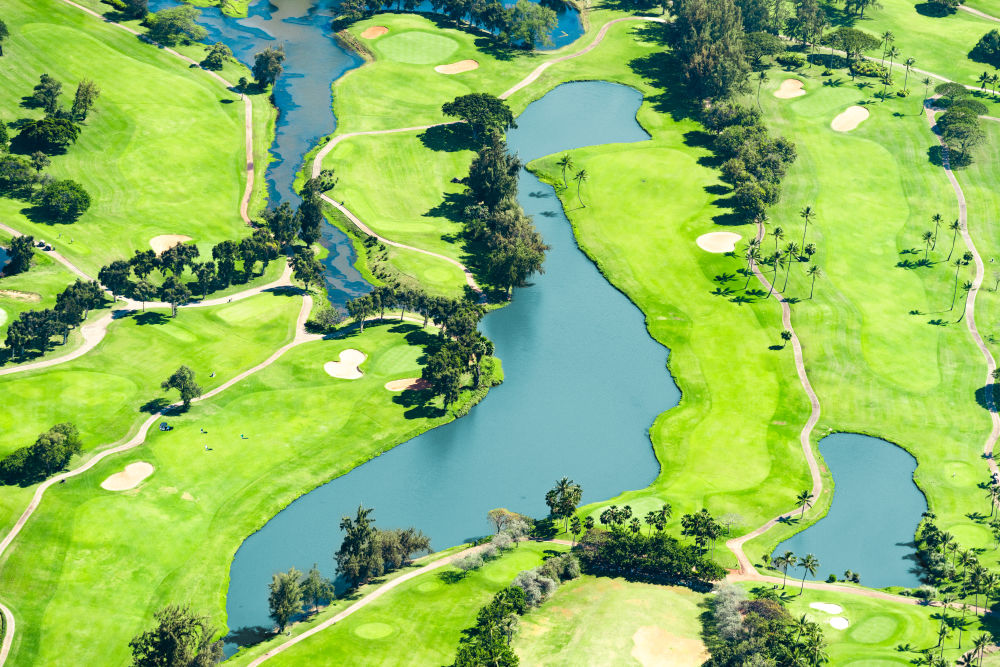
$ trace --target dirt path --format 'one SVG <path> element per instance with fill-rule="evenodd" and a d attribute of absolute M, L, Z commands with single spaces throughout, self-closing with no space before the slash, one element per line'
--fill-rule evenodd
<path fill-rule="evenodd" d="M 59 252 L 53 250 L 51 251 L 40 251 L 54 259 L 65 266 L 68 270 L 85 281 L 95 280 L 88 275 L 67 259 Z M 5 224 L 0 223 L 0 228 L 15 237 L 19 237 L 25 234 Z"/>
<path fill-rule="evenodd" d="M 984 19 L 996 22 L 1000 22 L 1000 18 L 991 15 L 976 9 L 968 7 L 963 5 L 959 5 L 959 9 L 966 12 Z"/>

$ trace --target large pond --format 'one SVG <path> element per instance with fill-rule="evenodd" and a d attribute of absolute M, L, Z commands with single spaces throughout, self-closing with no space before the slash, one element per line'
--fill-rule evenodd
<path fill-rule="evenodd" d="M 844 433 L 827 436 L 819 443 L 819 449 L 834 478 L 835 490 L 830 510 L 823 519 L 779 545 L 774 555 L 790 551 L 800 556 L 813 552 L 821 563 L 815 578 L 824 579 L 830 572 L 841 578 L 847 569 L 858 572 L 864 585 L 877 588 L 892 586 L 914 587 L 920 584 L 914 554 L 913 535 L 922 513 L 927 509 L 926 500 L 913 481 L 916 460 L 902 448 L 883 440 L 863 435 Z M 801 568 L 795 568 L 788 573 L 801 578 Z"/>

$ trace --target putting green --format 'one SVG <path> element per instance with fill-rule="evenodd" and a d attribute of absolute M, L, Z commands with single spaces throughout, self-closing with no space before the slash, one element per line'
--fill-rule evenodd
<path fill-rule="evenodd" d="M 389 636 L 394 630 L 392 626 L 385 623 L 377 622 L 372 622 L 361 625 L 354 629 L 354 634 L 364 639 L 378 639 Z"/>
<path fill-rule="evenodd" d="M 379 53 L 390 60 L 411 64 L 430 64 L 442 62 L 459 48 L 459 44 L 453 39 L 435 32 L 409 31 L 393 35 L 378 42 L 376 48 Z"/>

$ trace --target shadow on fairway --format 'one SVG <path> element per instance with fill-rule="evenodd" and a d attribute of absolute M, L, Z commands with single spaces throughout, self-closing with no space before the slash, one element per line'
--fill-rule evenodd
<path fill-rule="evenodd" d="M 975 395 L 976 401 L 979 406 L 988 411 L 993 412 L 997 411 L 994 392 L 994 385 L 991 383 L 976 390 Z"/>

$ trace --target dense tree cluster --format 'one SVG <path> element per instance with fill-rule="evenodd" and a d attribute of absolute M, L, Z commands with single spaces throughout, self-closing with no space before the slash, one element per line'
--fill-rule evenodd
<path fill-rule="evenodd" d="M 783 137 L 772 137 L 764 125 L 758 110 L 729 103 L 710 107 L 703 115 L 703 123 L 714 134 L 713 149 L 724 162 L 722 168 L 722 179 L 732 185 L 736 208 L 748 218 L 756 221 L 762 218 L 767 207 L 780 200 L 781 182 L 790 164 L 796 159 L 795 145 Z"/>
<path fill-rule="evenodd" d="M 770 590 L 755 599 L 747 599 L 743 588 L 730 584 L 716 586 L 716 593 L 711 603 L 711 611 L 706 620 L 705 636 L 711 656 L 705 665 L 711 667 L 742 667 L 746 665 L 772 665 L 776 667 L 816 667 L 827 663 L 826 642 L 820 625 L 806 618 L 794 619 Z"/>
<path fill-rule="evenodd" d="M 208 35 L 207 30 L 197 23 L 201 13 L 197 8 L 187 4 L 182 4 L 178 6 L 165 9 L 149 14 L 145 17 L 144 23 L 148 29 L 148 37 L 157 43 L 165 45 L 188 44 L 201 41 Z"/>
<path fill-rule="evenodd" d="M 8 263 L 3 268 L 2 275 L 6 276 L 19 274 L 25 271 L 29 270 L 34 252 L 34 240 L 33 236 L 23 235 L 14 237 L 11 240 L 7 252 Z"/>
<path fill-rule="evenodd" d="M 252 72 L 258 87 L 262 89 L 275 83 L 283 68 L 283 62 L 285 58 L 285 54 L 283 44 L 276 47 L 269 47 L 263 51 L 255 54 Z"/>
<path fill-rule="evenodd" d="M 948 105 L 946 111 L 936 118 L 936 124 L 940 131 L 941 136 L 948 148 L 953 166 L 965 166 L 972 162 L 972 150 L 986 140 L 986 134 L 979 116 L 988 113 L 988 109 L 982 102 L 968 98 L 969 92 L 963 85 L 952 83 L 945 83 L 937 86 L 934 90 L 940 94 Z"/>
<path fill-rule="evenodd" d="M 222 70 L 226 62 L 233 58 L 233 54 L 230 48 L 222 42 L 215 42 L 208 50 L 204 59 L 199 63 L 201 67 L 207 70 L 217 71 Z"/>
<path fill-rule="evenodd" d="M 339 527 L 345 534 L 341 545 L 335 555 L 337 574 L 345 578 L 352 589 L 399 567 L 410 561 L 413 554 L 430 551 L 430 539 L 420 531 L 412 527 L 406 529 L 384 530 L 374 527 L 373 509 L 359 506 L 355 517 L 343 516 Z"/>
<path fill-rule="evenodd" d="M 0 484 L 26 486 L 42 480 L 65 468 L 72 456 L 79 453 L 83 447 L 77 427 L 70 423 L 60 423 L 38 436 L 34 444 L 15 450 L 0 461 Z"/>
<path fill-rule="evenodd" d="M 510 129 L 517 127 L 513 114 L 506 102 L 495 96 L 488 93 L 473 93 L 457 97 L 453 101 L 442 104 L 442 113 L 447 116 L 458 118 L 466 123 L 472 131 L 474 139 L 478 140 L 481 136 L 485 138 L 490 132 L 503 133 Z"/>
<path fill-rule="evenodd" d="M 169 605 L 154 613 L 155 627 L 138 635 L 130 641 L 129 645 L 132 655 L 132 667 L 209 667 L 223 661 L 223 640 L 213 640 L 217 629 L 209 623 L 208 618 L 197 615 L 187 606 Z"/>
<path fill-rule="evenodd" d="M 873 50 L 881 45 L 881 41 L 869 33 L 851 27 L 840 27 L 822 36 L 821 43 L 826 46 L 842 51 L 846 56 L 849 68 L 854 61 L 862 59 L 864 52 Z"/>
<path fill-rule="evenodd" d="M 675 21 L 670 25 L 668 36 L 675 55 L 679 60 L 682 77 L 691 94 L 699 100 L 724 100 L 749 90 L 748 83 L 749 66 L 744 49 L 744 31 L 740 10 L 733 0 L 674 0 Z"/>
<path fill-rule="evenodd" d="M 1000 30 L 994 29 L 984 35 L 977 43 L 969 53 L 970 59 L 989 64 L 995 67 L 1000 67 Z"/>
<path fill-rule="evenodd" d="M 57 296 L 56 304 L 54 308 L 22 312 L 8 326 L 5 342 L 9 355 L 17 359 L 22 359 L 32 350 L 40 354 L 48 350 L 52 337 L 61 336 L 64 344 L 71 329 L 85 320 L 90 310 L 102 306 L 105 299 L 104 292 L 96 282 L 85 282 L 78 279 Z"/>

